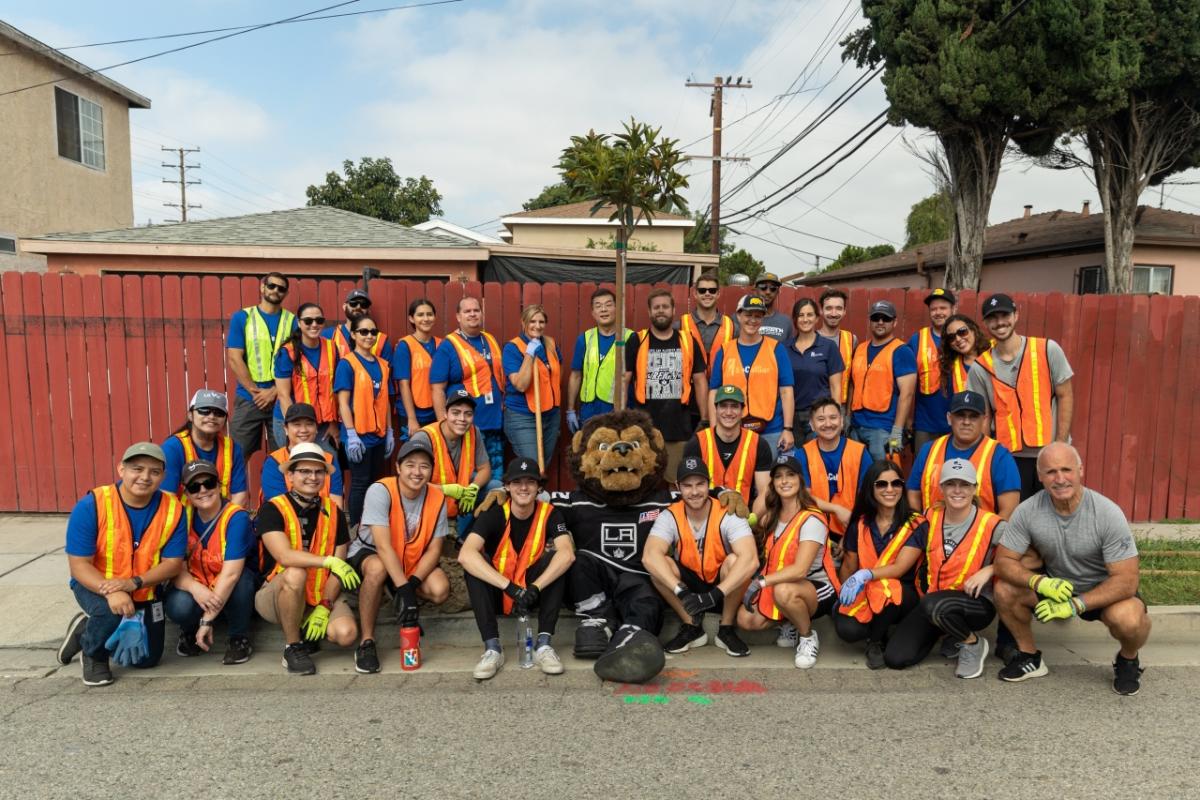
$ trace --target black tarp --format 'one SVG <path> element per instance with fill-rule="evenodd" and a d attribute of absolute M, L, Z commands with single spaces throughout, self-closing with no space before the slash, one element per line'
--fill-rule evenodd
<path fill-rule="evenodd" d="M 498 255 L 492 255 L 484 267 L 482 281 L 489 282 L 578 283 L 578 282 L 611 283 L 615 278 L 615 264 L 565 259 L 551 259 Z M 632 283 L 657 283 L 688 284 L 691 280 L 692 268 L 684 265 L 629 263 L 627 269 L 627 282 Z"/>

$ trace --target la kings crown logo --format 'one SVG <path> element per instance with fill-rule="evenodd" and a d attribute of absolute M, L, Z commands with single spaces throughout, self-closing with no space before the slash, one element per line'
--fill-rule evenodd
<path fill-rule="evenodd" d="M 617 560 L 625 560 L 636 552 L 637 542 L 637 526 L 633 523 L 602 523 L 601 528 L 601 553 Z"/>

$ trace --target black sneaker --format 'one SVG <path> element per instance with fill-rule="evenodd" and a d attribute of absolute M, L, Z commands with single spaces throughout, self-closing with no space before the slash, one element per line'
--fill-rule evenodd
<path fill-rule="evenodd" d="M 1048 675 L 1048 669 L 1044 661 L 1040 650 L 1033 653 L 1026 653 L 1018 650 L 1016 654 L 997 674 L 1000 679 L 1009 682 L 1020 682 L 1032 678 Z"/>
<path fill-rule="evenodd" d="M 868 643 L 865 655 L 867 669 L 876 670 L 882 669 L 886 666 L 884 658 L 884 649 L 882 643 L 871 641 Z"/>
<path fill-rule="evenodd" d="M 730 657 L 745 657 L 750 655 L 750 649 L 738 635 L 735 627 L 731 625 L 720 625 L 715 638 L 715 644 L 724 650 Z"/>
<path fill-rule="evenodd" d="M 299 643 L 309 655 L 315 654 L 321 651 L 321 639 L 315 640 L 304 640 Z"/>
<path fill-rule="evenodd" d="M 81 655 L 82 668 L 82 680 L 85 685 L 95 687 L 108 685 L 113 683 L 114 679 L 107 659 L 94 659 L 85 654 Z"/>
<path fill-rule="evenodd" d="M 361 642 L 356 649 L 354 659 L 356 673 L 367 674 L 378 673 L 381 669 L 374 639 L 368 639 Z"/>
<path fill-rule="evenodd" d="M 1118 652 L 1113 663 L 1114 677 L 1112 684 L 1113 691 L 1119 695 L 1128 696 L 1136 695 L 1140 690 L 1140 677 L 1144 671 L 1140 666 L 1138 656 L 1128 660 Z"/>
<path fill-rule="evenodd" d="M 1015 643 L 997 643 L 996 657 L 1006 665 L 1010 663 L 1021 654 Z"/>
<path fill-rule="evenodd" d="M 663 648 L 669 653 L 682 653 L 694 647 L 700 647 L 707 644 L 708 638 L 703 628 L 692 624 L 682 624 L 677 635 L 670 640 Z"/>
<path fill-rule="evenodd" d="M 959 642 L 954 636 L 946 635 L 940 640 L 939 649 L 939 655 L 946 659 L 954 659 L 958 657 L 959 647 Z"/>
<path fill-rule="evenodd" d="M 284 651 L 282 662 L 288 673 L 294 675 L 311 675 L 316 673 L 316 668 L 311 658 L 309 651 L 304 644 L 298 642 L 287 646 Z"/>
<path fill-rule="evenodd" d="M 65 665 L 69 664 L 77 654 L 81 652 L 81 638 L 86 626 L 88 618 L 83 612 L 79 612 L 71 620 L 57 654 L 57 659 L 60 664 Z"/>
<path fill-rule="evenodd" d="M 175 651 L 177 656 L 184 657 L 194 657 L 199 656 L 204 653 L 203 649 L 198 646 L 195 641 L 196 631 L 189 632 L 181 629 Z"/>
<path fill-rule="evenodd" d="M 249 639 L 243 636 L 232 636 L 228 638 L 227 648 L 222 661 L 224 665 L 235 665 L 247 662 L 253 654 L 253 648 Z"/>

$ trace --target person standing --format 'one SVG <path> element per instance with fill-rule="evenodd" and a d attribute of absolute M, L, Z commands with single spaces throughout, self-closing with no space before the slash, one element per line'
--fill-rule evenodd
<path fill-rule="evenodd" d="M 735 386 L 727 385 L 717 389 L 715 396 L 713 424 L 698 431 L 685 445 L 682 458 L 698 458 L 708 469 L 711 488 L 723 487 L 740 493 L 748 506 L 756 509 L 762 502 L 768 486 L 770 469 L 773 461 L 770 447 L 759 434 L 742 426 L 745 406 L 744 392 Z"/>
<path fill-rule="evenodd" d="M 841 396 L 841 385 L 844 366 L 836 341 L 817 334 L 818 310 L 816 303 L 811 298 L 802 298 L 793 306 L 792 317 L 796 333 L 794 338 L 785 343 L 785 351 L 788 357 L 793 378 L 795 443 L 803 443 L 811 439 L 810 411 L 812 404 L 820 398 Z"/>
<path fill-rule="evenodd" d="M 398 388 L 397 413 L 403 420 L 402 424 L 410 437 L 417 429 L 436 421 L 430 375 L 434 353 L 444 340 L 433 333 L 436 322 L 436 311 L 431 301 L 423 297 L 410 302 L 408 309 L 408 320 L 414 331 L 400 340 L 395 345 L 391 362 L 392 376 Z"/>
<path fill-rule="evenodd" d="M 794 334 L 792 323 L 787 314 L 779 310 L 776 305 L 782 283 L 776 273 L 766 272 L 759 277 L 755 285 L 758 294 L 765 302 L 765 316 L 759 328 L 760 333 L 777 341 L 782 342 L 792 338 Z"/>
<path fill-rule="evenodd" d="M 710 373 L 718 350 L 737 336 L 738 327 L 734 319 L 721 313 L 717 307 L 721 291 L 718 275 L 712 272 L 704 272 L 694 281 L 692 289 L 692 298 L 695 304 L 695 311 L 683 314 L 680 319 L 679 329 L 684 333 L 693 335 L 703 346 Z"/>
<path fill-rule="evenodd" d="M 432 483 L 446 495 L 448 518 L 456 521 L 456 533 L 460 542 L 464 539 L 474 517 L 472 513 L 480 491 L 498 487 L 500 482 L 491 480 L 491 466 L 481 433 L 474 424 L 476 402 L 466 390 L 457 389 L 447 397 L 445 418 L 431 423 L 412 434 L 409 442 L 428 445 L 433 457 Z"/>
<path fill-rule="evenodd" d="M 930 323 L 911 336 L 907 344 L 916 356 L 917 376 L 913 422 L 914 436 L 914 452 L 919 451 L 929 440 L 949 433 L 949 427 L 946 422 L 948 396 L 941 391 L 941 377 L 940 358 L 946 322 L 957 309 L 957 300 L 953 292 L 940 288 L 931 291 L 924 299 Z"/>
<path fill-rule="evenodd" d="M 356 288 L 349 293 L 343 306 L 345 320 L 344 324 L 331 326 L 322 332 L 322 336 L 333 341 L 338 353 L 338 358 L 344 358 L 356 350 L 356 343 L 351 333 L 358 320 L 370 313 L 372 303 L 367 290 Z M 371 354 L 390 363 L 392 356 L 392 345 L 385 332 L 381 331 L 371 346 Z"/>
<path fill-rule="evenodd" d="M 897 314 L 895 306 L 888 300 L 874 302 L 870 309 L 871 339 L 857 345 L 851 364 L 852 398 L 852 437 L 867 445 L 874 461 L 884 461 L 890 453 L 899 453 L 904 444 L 904 426 L 912 410 L 916 384 L 916 363 L 913 351 L 894 336 Z"/>
<path fill-rule="evenodd" d="M 338 358 L 333 342 L 320 336 L 325 317 L 319 305 L 312 303 L 303 303 L 297 311 L 298 327 L 276 357 L 274 370 L 278 401 L 275 408 L 274 427 L 274 439 L 280 449 L 290 444 L 285 431 L 285 420 L 289 407 L 295 403 L 305 403 L 313 408 L 319 433 L 313 440 L 329 453 L 336 454 L 339 433 L 337 404 L 333 384 Z"/>
<path fill-rule="evenodd" d="M 504 432 L 516 456 L 539 462 L 535 411 L 540 411 L 542 423 L 542 441 L 541 464 L 548 466 L 554 454 L 561 426 L 561 354 L 554 339 L 545 333 L 548 317 L 542 304 L 530 304 L 521 311 L 522 332 L 504 345 L 502 353 L 503 371 L 507 378 L 505 394 Z"/>
<path fill-rule="evenodd" d="M 227 395 L 212 390 L 201 389 L 194 394 L 189 407 L 187 420 L 161 445 L 167 463 L 162 486 L 186 501 L 182 476 L 183 465 L 192 461 L 203 460 L 214 464 L 218 474 L 222 496 L 242 507 L 248 506 L 248 486 L 245 461 L 239 443 L 224 433 L 227 414 Z"/>
<path fill-rule="evenodd" d="M 992 421 L 995 438 L 1010 450 L 1016 460 L 1021 478 L 1022 500 L 1027 499 L 1039 491 L 1036 468 L 1036 459 L 1042 447 L 1053 441 L 1069 443 L 1074 404 L 1072 382 L 1073 371 L 1061 347 L 1054 340 L 1017 335 L 1018 310 L 1012 298 L 1005 294 L 993 294 L 983 304 L 983 320 L 994 341 L 993 347 L 977 358 L 968 376 L 968 389 L 984 396 L 993 415 Z"/>
<path fill-rule="evenodd" d="M 827 289 L 819 296 L 818 303 L 820 308 L 821 324 L 818 334 L 835 342 L 844 365 L 841 375 L 840 393 L 832 396 L 841 406 L 844 417 L 849 421 L 848 404 L 851 383 L 850 366 L 854 352 L 858 345 L 857 335 L 840 327 L 846 313 L 848 302 L 848 294 L 841 289 Z"/>
<path fill-rule="evenodd" d="M 827 515 L 830 533 L 839 542 L 848 524 L 865 476 L 874 460 L 863 444 L 845 437 L 841 406 L 829 396 L 818 400 L 810 408 L 810 419 L 816 437 L 803 445 L 804 456 L 800 461 L 804 480 L 819 510 Z"/>
<path fill-rule="evenodd" d="M 275 357 L 296 328 L 296 316 L 281 305 L 289 290 L 289 280 L 278 272 L 271 272 L 260 282 L 260 300 L 257 305 L 238 310 L 231 316 L 226 341 L 226 361 L 238 384 L 230 431 L 246 460 L 262 447 L 265 432 L 269 451 L 275 447 L 273 419 L 277 394 L 274 371 Z"/>
<path fill-rule="evenodd" d="M 339 508 L 343 506 L 343 475 L 334 460 L 336 456 L 325 449 L 324 444 L 318 441 L 319 426 L 316 420 L 318 414 L 313 407 L 306 403 L 297 402 L 290 405 L 285 416 L 284 429 L 286 447 L 281 447 L 271 453 L 264 459 L 260 482 L 261 501 L 266 502 L 291 490 L 291 484 L 284 465 L 290 457 L 291 448 L 303 443 L 317 443 L 325 450 L 326 460 L 333 468 L 320 492 L 322 497 L 330 497 Z"/>
<path fill-rule="evenodd" d="M 595 326 L 578 335 L 575 343 L 568 382 L 566 419 L 569 432 L 573 435 L 590 417 L 612 411 L 617 379 L 623 370 L 624 360 L 620 352 L 624 343 L 633 332 L 625 328 L 618 339 L 616 328 L 616 314 L 615 295 L 611 289 L 599 288 L 591 296 L 590 303 Z"/>
<path fill-rule="evenodd" d="M 984 335 L 975 321 L 966 315 L 954 314 L 945 323 L 940 355 L 941 391 L 947 396 L 967 390 L 969 373 L 978 356 L 987 351 L 992 344 Z"/>
<path fill-rule="evenodd" d="M 347 506 L 351 526 L 358 525 L 361 517 L 363 500 L 369 486 L 384 474 L 388 457 L 393 450 L 395 443 L 391 420 L 389 396 L 390 368 L 386 360 L 372 354 L 372 346 L 380 333 L 373 319 L 364 315 L 355 320 L 351 333 L 357 348 L 339 361 L 335 374 L 334 387 L 338 400 L 341 422 L 341 440 L 349 466 L 351 481 Z"/>

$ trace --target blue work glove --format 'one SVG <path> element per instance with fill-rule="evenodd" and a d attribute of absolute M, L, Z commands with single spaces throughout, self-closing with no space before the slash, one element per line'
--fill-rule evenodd
<path fill-rule="evenodd" d="M 531 339 L 527 344 L 525 350 L 525 355 L 533 357 L 536 357 L 538 353 L 542 350 L 542 343 L 540 339 Z"/>
<path fill-rule="evenodd" d="M 148 653 L 148 635 L 143 620 L 143 612 L 139 611 L 132 617 L 124 618 L 113 633 L 105 643 L 106 649 L 110 651 L 113 658 L 119 665 L 129 667 L 144 660 Z"/>
<path fill-rule="evenodd" d="M 757 610 L 756 605 L 763 589 L 765 586 L 765 579 L 760 575 L 751 580 L 743 595 L 742 603 L 746 610 L 752 612 Z"/>
<path fill-rule="evenodd" d="M 403 443 L 408 441 L 410 437 L 409 430 L 407 425 L 402 425 L 399 429 L 399 440 Z"/>
<path fill-rule="evenodd" d="M 365 454 L 365 446 L 357 433 L 354 429 L 348 428 L 346 432 L 346 453 L 350 462 L 355 464 L 360 463 Z"/>
<path fill-rule="evenodd" d="M 839 594 L 839 598 L 841 605 L 848 606 L 852 604 L 855 599 L 861 592 L 868 581 L 872 579 L 873 573 L 868 569 L 859 569 L 848 578 L 843 584 Z"/>
<path fill-rule="evenodd" d="M 581 427 L 577 411 L 568 409 L 566 413 L 567 424 L 570 433 L 574 433 L 580 430 Z"/>
<path fill-rule="evenodd" d="M 385 446 L 385 456 L 390 456 L 394 449 L 395 445 L 395 436 L 393 428 L 389 428 L 386 433 Z"/>
<path fill-rule="evenodd" d="M 888 454 L 898 453 L 902 451 L 904 438 L 903 433 L 903 427 L 898 425 L 894 425 L 890 432 L 885 444 L 885 449 Z"/>

